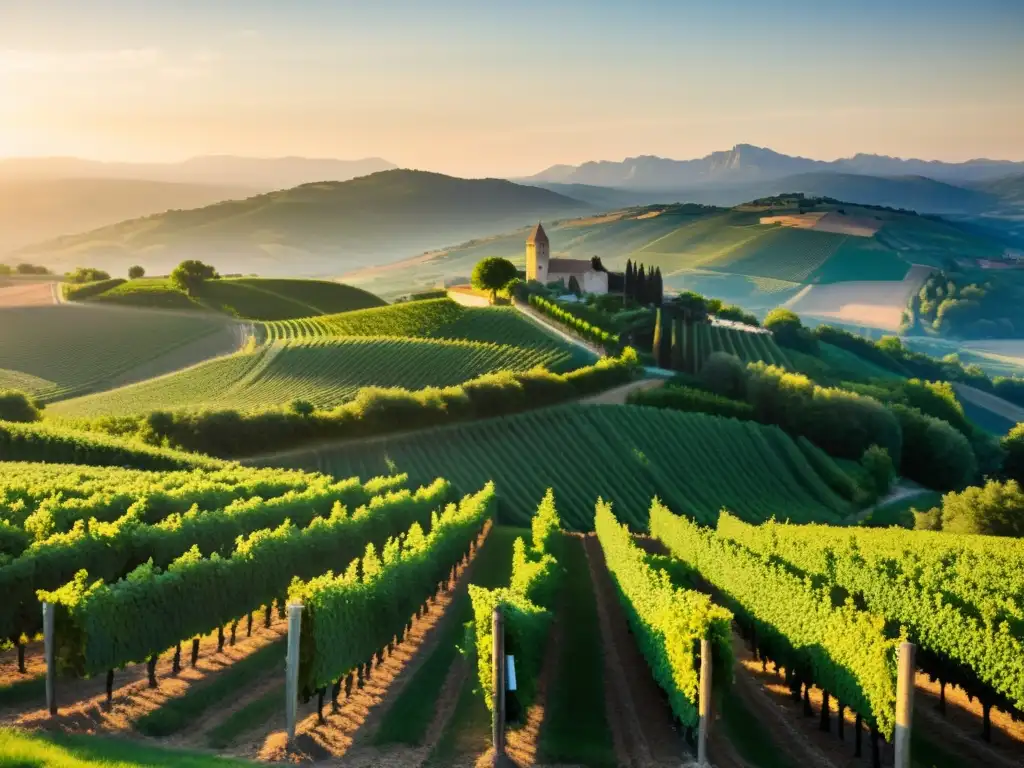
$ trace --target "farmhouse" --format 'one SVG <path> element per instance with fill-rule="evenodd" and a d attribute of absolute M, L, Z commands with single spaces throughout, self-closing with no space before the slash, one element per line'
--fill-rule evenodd
<path fill-rule="evenodd" d="M 599 259 L 571 259 L 550 257 L 550 241 L 540 222 L 529 233 L 526 243 L 526 278 L 544 283 L 561 282 L 568 288 L 574 277 L 582 292 L 597 294 L 607 294 L 613 289 L 621 290 L 623 282 L 621 275 L 610 273 L 602 267 Z"/>

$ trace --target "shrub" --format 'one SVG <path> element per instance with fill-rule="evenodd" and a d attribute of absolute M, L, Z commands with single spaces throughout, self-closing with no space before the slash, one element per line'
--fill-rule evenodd
<path fill-rule="evenodd" d="M 885 449 L 891 457 L 899 457 L 901 453 L 900 426 L 893 414 L 875 399 L 841 389 L 820 387 L 805 376 L 759 362 L 748 365 L 747 400 L 753 406 L 755 419 L 763 423 L 776 424 L 792 435 L 803 435 L 832 455 L 858 460 L 871 445 L 877 445 Z"/>
<path fill-rule="evenodd" d="M 102 294 L 126 282 L 123 278 L 113 278 L 106 280 L 102 280 L 95 282 L 82 284 L 64 283 L 61 287 L 65 299 L 75 301 L 80 301 L 98 295 Z"/>
<path fill-rule="evenodd" d="M 1009 479 L 1024 483 L 1024 423 L 1019 423 L 1009 431 L 1007 435 L 1002 438 L 1000 444 L 1005 454 L 1003 465 L 1003 474 Z"/>
<path fill-rule="evenodd" d="M 570 328 L 582 337 L 607 347 L 616 346 L 619 342 L 619 337 L 615 334 L 577 316 L 557 303 L 548 300 L 536 294 L 531 294 L 529 298 L 530 305 L 536 308 L 546 315 Z"/>
<path fill-rule="evenodd" d="M 747 403 L 728 399 L 715 394 L 688 387 L 674 386 L 665 386 L 657 389 L 635 390 L 628 397 L 628 404 L 690 412 L 697 412 L 743 420 L 753 420 L 753 408 Z"/>
<path fill-rule="evenodd" d="M 861 458 L 860 463 L 866 485 L 871 486 L 864 489 L 870 496 L 872 501 L 885 496 L 889 492 L 895 473 L 895 469 L 891 458 L 886 450 L 876 445 L 872 445 L 866 450 Z"/>
<path fill-rule="evenodd" d="M 746 394 L 746 385 L 747 371 L 744 363 L 737 356 L 724 352 L 719 351 L 711 354 L 701 368 L 698 376 L 708 390 L 724 397 L 734 399 L 744 398 Z"/>
<path fill-rule="evenodd" d="M 1007 482 L 989 481 L 982 487 L 970 487 L 959 493 L 950 493 L 944 496 L 940 514 L 941 530 L 952 533 L 978 534 L 1019 537 L 1024 536 L 1024 493 L 1016 480 Z M 934 524 L 934 514 L 931 519 L 926 517 L 921 521 Z"/>
<path fill-rule="evenodd" d="M 914 408 L 894 403 L 890 408 L 899 421 L 903 437 L 903 451 L 900 466 L 900 474 L 927 487 L 942 491 L 959 489 L 969 484 L 977 474 L 977 462 L 970 444 L 967 439 L 947 422 L 925 414 Z"/>
<path fill-rule="evenodd" d="M 758 327 L 759 323 L 756 317 L 751 313 L 745 311 L 736 305 L 723 305 L 715 313 L 716 317 L 737 322 L 756 327 Z"/>
<path fill-rule="evenodd" d="M 767 314 L 763 326 L 772 332 L 778 344 L 811 354 L 817 354 L 817 339 L 809 330 L 804 327 L 798 315 L 790 310 L 783 308 L 776 308 Z"/>
<path fill-rule="evenodd" d="M 92 283 L 100 281 L 111 280 L 110 274 L 104 271 L 95 268 L 79 267 L 74 271 L 66 274 L 66 278 L 70 283 L 77 284 L 81 284 Z"/>
<path fill-rule="evenodd" d="M 22 392 L 14 390 L 0 390 L 0 420 L 4 421 L 25 423 L 38 421 L 41 417 L 39 405 Z"/>

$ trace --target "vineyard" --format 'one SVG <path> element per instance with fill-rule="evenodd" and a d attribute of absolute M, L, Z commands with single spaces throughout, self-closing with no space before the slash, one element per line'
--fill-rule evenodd
<path fill-rule="evenodd" d="M 101 307 L 78 307 L 59 305 L 47 307 L 9 308 L 0 310 L 0 369 L 0 382 L 24 389 L 47 402 L 104 388 L 141 367 L 197 340 L 223 330 L 226 320 L 215 316 L 132 311 Z"/>
<path fill-rule="evenodd" d="M 552 485 L 559 498 L 563 524 L 571 530 L 592 530 L 594 503 L 598 496 L 613 502 L 619 518 L 639 530 L 646 529 L 648 504 L 654 495 L 706 523 L 713 523 L 723 506 L 754 522 L 783 514 L 795 522 L 837 522 L 852 511 L 852 505 L 832 491 L 795 442 L 777 428 L 694 413 L 669 412 L 630 406 L 571 406 L 445 428 L 408 436 L 331 449 L 298 451 L 276 456 L 266 463 L 317 470 L 338 476 L 383 474 L 392 471 L 408 473 L 413 483 L 437 476 L 441 469 L 457 488 L 469 490 L 493 479 L 498 493 L 502 519 L 517 525 L 525 524 L 536 500 Z"/>
<path fill-rule="evenodd" d="M 779 226 L 771 229 L 756 239 L 749 242 L 708 264 L 704 268 L 793 282 L 806 282 L 810 276 L 830 259 L 847 239 L 846 235 Z"/>
<path fill-rule="evenodd" d="M 705 323 L 686 323 L 682 325 L 681 342 L 681 354 L 683 362 L 683 369 L 694 373 L 699 371 L 705 361 L 715 352 L 724 352 L 734 355 L 746 363 L 763 361 L 769 364 L 789 368 L 789 362 L 784 352 L 775 342 L 772 334 L 749 332 L 733 328 Z"/>
<path fill-rule="evenodd" d="M 459 340 L 388 337 L 314 337 L 306 339 L 276 342 L 250 351 L 206 362 L 182 372 L 108 392 L 55 404 L 50 410 L 57 415 L 74 418 L 140 413 L 161 409 L 230 408 L 241 410 L 256 410 L 283 405 L 294 399 L 303 399 L 320 408 L 329 408 L 350 400 L 363 386 L 398 387 L 414 390 L 432 386 L 453 386 L 484 374 L 504 370 L 525 371 L 540 365 L 553 370 L 563 367 L 569 356 L 555 347 L 525 347 Z"/>

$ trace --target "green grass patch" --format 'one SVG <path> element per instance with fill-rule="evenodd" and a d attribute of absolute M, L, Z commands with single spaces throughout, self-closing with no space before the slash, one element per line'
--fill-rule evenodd
<path fill-rule="evenodd" d="M 175 750 L 166 750 L 106 737 L 34 732 L 28 733 L 0 728 L 0 768 L 33 768 L 47 766 L 59 766 L 63 768 L 226 768 L 232 766 L 251 766 L 256 764 L 250 762 Z"/>
<path fill-rule="evenodd" d="M 45 701 L 45 675 L 31 677 L 0 687 L 0 708 L 22 704 L 28 701 L 34 701 L 41 702 Z"/>
<path fill-rule="evenodd" d="M 283 669 L 286 642 L 282 639 L 268 645 L 232 665 L 229 669 L 219 674 L 208 684 L 201 684 L 191 689 L 183 696 L 172 700 L 160 708 L 142 717 L 134 724 L 137 731 L 153 737 L 164 737 L 176 733 L 200 719 L 207 710 L 231 696 L 256 677 L 271 671 L 276 667 Z"/>
<path fill-rule="evenodd" d="M 540 737 L 540 750 L 546 763 L 580 764 L 596 768 L 616 766 L 616 762 L 611 733 L 606 717 L 603 680 L 604 670 L 596 603 L 583 544 L 581 538 L 565 536 L 563 541 L 561 559 L 566 572 L 560 616 L 562 639 L 559 658 L 555 660 L 555 678 L 548 694 L 547 710 Z"/>
<path fill-rule="evenodd" d="M 242 734 L 268 721 L 274 714 L 282 712 L 285 699 L 284 683 L 275 686 L 260 697 L 234 713 L 207 734 L 207 744 L 214 749 L 223 749 L 229 746 Z"/>
<path fill-rule="evenodd" d="M 455 763 L 458 755 L 481 754 L 489 747 L 491 734 L 491 717 L 481 694 L 477 689 L 477 678 L 472 660 L 467 660 L 471 667 L 461 687 L 455 709 L 428 761 L 428 765 L 449 766 Z M 492 531 L 485 546 L 494 544 L 496 550 L 489 556 L 486 572 L 472 577 L 471 583 L 491 588 L 507 584 L 511 574 L 512 547 L 516 536 L 529 536 L 529 532 L 523 529 L 500 526 Z M 433 697 L 425 719 L 427 725 L 433 715 Z M 408 695 L 409 689 L 417 682 L 413 679 L 403 695 Z M 459 624 L 459 641 L 463 636 L 463 625 Z M 467 597 L 466 603 L 471 617 L 471 606 Z M 437 683 L 438 692 L 443 675 Z"/>
<path fill-rule="evenodd" d="M 202 310 L 201 304 L 193 300 L 172 284 L 167 277 L 154 277 L 124 281 L 103 292 L 89 296 L 73 296 L 68 298 L 91 300 L 95 302 L 125 306 L 177 310 Z"/>
<path fill-rule="evenodd" d="M 730 741 L 744 761 L 757 768 L 798 768 L 776 750 L 772 748 L 773 738 L 771 731 L 747 707 L 741 696 L 729 693 L 722 698 L 722 722 Z"/>
<path fill-rule="evenodd" d="M 462 591 L 449 607 L 442 632 L 433 651 L 416 672 L 392 706 L 385 714 L 373 743 L 379 745 L 397 743 L 417 745 L 423 742 L 434 716 L 437 699 L 452 664 L 459 653 L 458 646 L 463 640 L 465 623 L 472 620 L 472 607 L 468 592 Z M 499 526 L 492 530 L 473 563 L 470 583 L 489 588 L 494 588 L 508 583 L 511 571 L 512 546 L 516 537 L 529 535 L 525 529 Z M 472 689 L 472 674 L 466 684 Z"/>

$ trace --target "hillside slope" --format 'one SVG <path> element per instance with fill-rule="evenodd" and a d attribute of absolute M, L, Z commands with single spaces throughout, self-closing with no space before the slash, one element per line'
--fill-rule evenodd
<path fill-rule="evenodd" d="M 259 191 L 251 187 L 222 183 L 184 183 L 127 179 L 95 179 L 91 178 L 6 180 L 0 177 L 0 258 L 14 250 L 40 241 L 83 232 L 133 218 L 160 213 L 174 209 L 195 208 L 226 200 L 249 197 Z"/>
<path fill-rule="evenodd" d="M 577 215 L 590 209 L 590 205 L 549 191 L 495 179 L 470 180 L 419 171 L 391 170 L 343 182 L 315 183 L 245 199 L 131 220 L 76 236 L 60 238 L 22 250 L 22 254 L 61 269 L 85 263 L 119 273 L 143 257 L 151 272 L 168 271 L 182 258 L 200 258 L 214 263 L 222 272 L 304 275 L 337 274 L 348 269 L 376 264 L 552 217 Z"/>
<path fill-rule="evenodd" d="M 157 277 L 126 281 L 96 293 L 91 293 L 92 286 L 102 287 L 101 283 L 84 286 L 83 293 L 88 294 L 83 300 L 90 303 L 151 308 L 194 310 L 209 309 L 241 319 L 271 321 L 333 314 L 381 306 L 385 304 L 383 300 L 366 291 L 336 282 L 304 279 L 224 278 L 205 283 L 192 298 L 173 285 L 168 278 Z"/>

